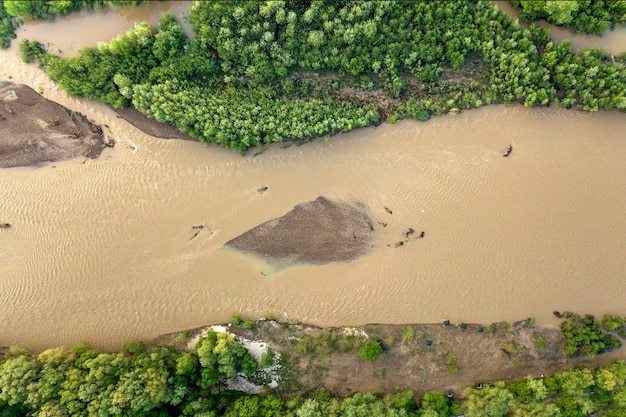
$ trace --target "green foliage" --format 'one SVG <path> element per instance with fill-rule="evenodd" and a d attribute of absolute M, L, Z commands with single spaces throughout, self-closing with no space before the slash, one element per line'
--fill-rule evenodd
<path fill-rule="evenodd" d="M 43 45 L 37 41 L 23 40 L 19 45 L 20 54 L 23 61 L 29 63 L 40 60 L 44 59 L 46 51 Z"/>
<path fill-rule="evenodd" d="M 4 0 L 0 0 L 0 49 L 6 49 L 10 46 L 11 40 L 16 38 L 15 30 L 16 30 L 20 23 L 18 19 L 16 19 L 10 15 L 7 11 L 5 7 Z"/>
<path fill-rule="evenodd" d="M 422 411 L 427 413 L 430 412 L 434 415 L 443 417 L 452 415 L 449 404 L 446 398 L 440 393 L 434 391 L 430 391 L 425 393 L 420 402 L 420 404 Z"/>
<path fill-rule="evenodd" d="M 365 343 L 359 348 L 358 352 L 360 357 L 366 360 L 374 362 L 378 360 L 380 356 L 383 352 L 383 348 L 379 342 L 375 340 L 372 340 Z"/>
<path fill-rule="evenodd" d="M 616 331 L 620 329 L 626 325 L 626 317 L 615 316 L 611 315 L 604 315 L 602 324 L 605 330 L 610 331 L 608 332 Z"/>
<path fill-rule="evenodd" d="M 541 337 L 537 337 L 535 341 L 535 345 L 537 348 L 541 348 L 545 346 L 546 342 L 545 338 L 540 336 Z"/>
<path fill-rule="evenodd" d="M 272 366 L 274 362 L 273 354 L 270 352 L 266 352 L 262 354 L 260 365 L 261 368 L 268 368 Z"/>
<path fill-rule="evenodd" d="M 237 326 L 239 326 L 241 323 L 241 314 L 237 313 L 234 313 L 232 316 L 232 323 Z"/>
<path fill-rule="evenodd" d="M 458 373 L 458 365 L 454 363 L 450 363 L 446 365 L 446 372 L 451 375 L 454 375 Z"/>
<path fill-rule="evenodd" d="M 554 24 L 567 26 L 577 31 L 602 35 L 606 30 L 626 21 L 626 4 L 623 0 L 605 1 L 571 0 L 567 1 L 549 0 L 510 0 L 511 4 L 516 7 L 521 7 L 521 15 L 523 19 L 531 21 L 543 18 Z"/>
<path fill-rule="evenodd" d="M 248 330 L 253 328 L 254 326 L 254 322 L 250 320 L 247 320 L 243 322 L 242 326 L 244 329 L 248 329 Z"/>
<path fill-rule="evenodd" d="M 595 320 L 593 316 L 587 315 L 582 319 L 575 315 L 568 321 L 561 322 L 561 329 L 566 339 L 565 351 L 569 356 L 582 355 L 590 357 L 615 349 L 621 346 L 621 342 L 613 335 L 602 332 L 600 328 L 601 324 Z"/>
<path fill-rule="evenodd" d="M 403 330 L 402 338 L 403 342 L 408 342 L 413 340 L 415 336 L 415 332 L 414 328 L 410 326 L 406 326 Z"/>
<path fill-rule="evenodd" d="M 506 416 L 514 403 L 514 395 L 506 387 L 504 382 L 500 381 L 492 385 L 484 385 L 482 389 L 470 388 L 466 389 L 465 394 L 466 400 L 465 405 L 468 417 L 497 416 Z"/>

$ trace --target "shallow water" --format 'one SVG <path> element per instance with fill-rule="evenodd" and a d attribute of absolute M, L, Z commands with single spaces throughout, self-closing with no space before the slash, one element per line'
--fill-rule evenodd
<path fill-rule="evenodd" d="M 276 145 L 257 157 L 242 157 L 226 149 L 187 141 L 161 140 L 143 134 L 100 103 L 69 98 L 33 65 L 25 65 L 10 51 L 0 53 L 0 78 L 29 84 L 48 97 L 98 122 L 118 144 L 96 160 L 73 160 L 37 168 L 19 168 L 0 170 L 0 222 L 12 222 L 13 228 L 0 231 L 0 345 L 18 344 L 36 349 L 85 341 L 103 348 L 117 348 L 124 339 L 149 339 L 160 334 L 228 320 L 234 311 L 247 317 L 273 316 L 323 325 L 454 321 L 489 323 L 535 316 L 540 324 L 554 324 L 553 309 L 599 314 L 624 314 L 626 231 L 626 163 L 626 115 L 616 112 L 587 113 L 552 109 L 492 106 L 422 122 L 406 121 L 358 131 L 286 149 Z M 350 263 L 299 267 L 280 271 L 221 246 L 230 239 L 319 195 L 335 199 L 363 202 L 378 225 L 373 252 Z M 427 234 L 399 248 L 392 247 L 407 226 Z M 512 155 L 503 159 L 499 151 L 511 143 Z M 192 241 L 193 225 L 207 226 Z M 256 191 L 262 185 L 270 188 L 263 195 Z"/>

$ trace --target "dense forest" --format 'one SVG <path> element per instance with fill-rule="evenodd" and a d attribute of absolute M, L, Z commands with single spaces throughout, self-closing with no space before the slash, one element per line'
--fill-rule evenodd
<path fill-rule="evenodd" d="M 235 337 L 230 334 L 211 332 L 197 341 L 193 351 L 181 352 L 162 347 L 146 347 L 140 343 L 124 343 L 122 352 L 107 353 L 78 344 L 70 352 L 63 348 L 50 349 L 35 355 L 15 346 L 0 358 L 0 416 L 25 416 L 52 417 L 75 416 L 152 416 L 305 417 L 340 416 L 363 417 L 418 417 L 445 417 L 464 413 L 470 417 L 501 416 L 579 417 L 591 415 L 611 417 L 626 417 L 626 362 L 618 361 L 597 369 L 574 369 L 539 378 L 525 378 L 489 384 L 478 383 L 464 391 L 462 405 L 454 401 L 451 394 L 432 391 L 417 396 L 411 391 L 382 395 L 359 393 L 342 399 L 322 390 L 279 397 L 268 393 L 253 395 L 230 389 L 228 383 L 235 375 L 262 385 L 268 383 L 268 374 L 263 370 L 283 366 L 280 356 L 266 352 L 258 363 Z"/>
<path fill-rule="evenodd" d="M 109 43 L 85 49 L 76 57 L 62 59 L 44 50 L 40 44 L 26 41 L 20 46 L 25 60 L 38 60 L 41 67 L 71 95 L 99 100 L 116 107 L 133 106 L 150 117 L 172 125 L 206 143 L 216 143 L 243 152 L 252 147 L 289 140 L 299 141 L 401 118 L 427 119 L 431 116 L 496 103 L 520 103 L 530 107 L 554 104 L 591 111 L 614 109 L 626 111 L 626 68 L 623 57 L 613 57 L 597 48 L 575 52 L 569 42 L 552 42 L 547 31 L 536 27 L 524 29 L 494 5 L 485 1 L 394 2 L 325 0 L 260 2 L 244 1 L 204 1 L 193 4 L 190 21 L 196 36 L 190 41 L 172 15 L 162 17 L 158 31 L 143 23 Z"/>
<path fill-rule="evenodd" d="M 527 21 L 535 21 L 542 18 L 553 24 L 565 26 L 575 30 L 591 34 L 602 35 L 607 29 L 612 29 L 617 25 L 626 23 L 626 0 L 570 0 L 566 1 L 558 0 L 510 0 L 510 3 L 521 10 L 521 18 Z"/>

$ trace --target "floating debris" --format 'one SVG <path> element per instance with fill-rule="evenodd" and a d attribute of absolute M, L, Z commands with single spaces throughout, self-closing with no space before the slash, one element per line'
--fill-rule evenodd
<path fill-rule="evenodd" d="M 196 231 L 192 237 L 188 240 L 192 240 L 198 236 L 198 234 L 206 227 L 203 225 L 194 225 L 193 227 L 192 225 L 192 230 L 196 230 Z"/>
<path fill-rule="evenodd" d="M 0 229 L 7 229 L 11 227 L 11 224 L 9 223 L 0 223 Z"/>
<path fill-rule="evenodd" d="M 396 242 L 395 245 L 396 248 L 404 245 L 404 241 L 398 241 L 400 242 Z"/>
<path fill-rule="evenodd" d="M 501 153 L 503 157 L 507 157 L 511 154 L 512 150 L 513 149 L 511 144 L 510 143 L 507 147 L 503 148 L 500 152 Z"/>
<path fill-rule="evenodd" d="M 270 188 L 267 186 L 262 186 L 264 187 L 257 188 L 257 192 L 261 193 L 265 192 Z"/>
<path fill-rule="evenodd" d="M 389 213 L 389 214 L 393 214 L 392 210 L 387 207 L 384 207 L 385 211 Z"/>
<path fill-rule="evenodd" d="M 408 239 L 409 236 L 415 233 L 415 230 L 413 228 L 409 228 L 408 230 L 403 231 L 403 236 Z"/>

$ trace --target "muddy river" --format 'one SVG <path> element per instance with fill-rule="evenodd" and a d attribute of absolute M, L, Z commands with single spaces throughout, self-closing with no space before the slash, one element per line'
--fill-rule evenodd
<path fill-rule="evenodd" d="M 273 147 L 257 157 L 242 157 L 226 149 L 188 141 L 162 140 L 145 135 L 101 104 L 69 98 L 34 66 L 22 64 L 12 50 L 0 52 L 0 78 L 28 84 L 48 97 L 107 127 L 104 132 L 118 143 L 95 160 L 78 159 L 37 168 L 17 168 L 0 170 L 0 222 L 11 222 L 13 227 L 0 233 L 0 345 L 18 344 L 36 349 L 84 341 L 103 348 L 117 348 L 124 339 L 148 339 L 167 332 L 228 320 L 234 311 L 251 318 L 267 316 L 324 325 L 460 321 L 487 323 L 537 316 L 539 324 L 555 324 L 552 310 L 623 314 L 626 289 L 626 163 L 626 115 L 616 112 L 588 113 L 550 109 L 492 106 L 422 122 L 407 121 L 360 130 L 297 147 Z M 270 266 L 223 247 L 224 243 L 249 229 L 320 195 L 333 199 L 362 202 L 376 223 L 372 252 L 350 263 L 296 267 L 277 272 Z M 393 244 L 407 227 L 425 231 L 425 236 L 396 249 Z M 508 158 L 501 157 L 500 150 L 510 144 L 514 150 Z M 200 224 L 206 227 L 191 240 Z M 265 194 L 256 190 L 267 185 Z"/>

